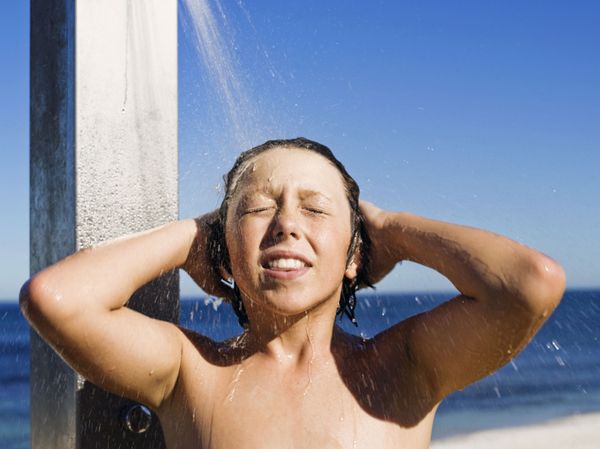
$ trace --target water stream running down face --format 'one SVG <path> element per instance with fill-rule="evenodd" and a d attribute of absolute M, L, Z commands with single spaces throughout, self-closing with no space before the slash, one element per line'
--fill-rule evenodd
<path fill-rule="evenodd" d="M 307 373 L 308 380 L 304 391 L 303 396 L 306 396 L 311 386 L 312 382 L 311 374 L 312 367 L 314 360 L 315 354 L 314 347 L 310 332 L 310 312 L 306 311 L 306 336 L 310 346 L 311 352 L 311 357 L 308 364 Z"/>

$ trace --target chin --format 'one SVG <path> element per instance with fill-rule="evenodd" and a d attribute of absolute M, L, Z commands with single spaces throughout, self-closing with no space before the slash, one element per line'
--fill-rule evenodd
<path fill-rule="evenodd" d="M 284 294 L 271 294 L 269 293 L 261 295 L 260 299 L 254 301 L 255 308 L 265 308 L 269 310 L 273 313 L 287 317 L 291 317 L 305 313 L 315 308 L 325 304 L 333 300 L 331 295 L 325 298 L 321 297 L 314 297 L 314 294 L 296 292 L 292 293 L 287 292 Z M 335 298 L 336 308 L 339 301 L 339 292 Z M 312 299 L 307 299 L 312 297 Z"/>

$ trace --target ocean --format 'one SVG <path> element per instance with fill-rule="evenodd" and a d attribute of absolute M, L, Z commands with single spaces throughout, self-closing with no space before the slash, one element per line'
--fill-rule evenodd
<path fill-rule="evenodd" d="M 600 290 L 568 290 L 558 308 L 523 352 L 496 373 L 448 397 L 440 406 L 434 426 L 433 439 L 489 428 L 524 425 L 559 417 L 596 411 L 600 411 Z M 13 449 L 29 448 L 29 327 L 20 313 L 17 303 L 0 303 L 0 448 Z M 371 294 L 360 295 L 357 309 L 358 329 L 344 319 L 340 324 L 347 331 L 368 337 L 410 316 L 432 308 L 450 298 L 450 294 Z M 180 322 L 186 327 L 200 331 L 214 338 L 223 339 L 236 334 L 240 329 L 230 307 L 208 298 L 183 298 L 181 302 Z"/>

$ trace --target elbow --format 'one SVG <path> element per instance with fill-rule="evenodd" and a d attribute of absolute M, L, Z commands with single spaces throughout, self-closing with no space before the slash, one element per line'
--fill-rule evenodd
<path fill-rule="evenodd" d="M 560 264 L 545 255 L 540 254 L 535 256 L 531 262 L 521 289 L 520 296 L 525 302 L 529 310 L 533 312 L 536 316 L 546 318 L 559 304 L 563 296 L 566 286 L 566 275 Z"/>
<path fill-rule="evenodd" d="M 25 282 L 20 291 L 19 296 L 19 303 L 21 311 L 26 318 L 33 324 L 41 318 L 47 310 L 45 303 L 49 302 L 47 291 L 47 289 L 44 285 L 44 280 L 40 279 L 41 275 L 35 275 Z"/>
<path fill-rule="evenodd" d="M 65 315 L 69 313 L 62 301 L 62 295 L 59 290 L 55 289 L 51 281 L 44 271 L 31 277 L 22 287 L 19 294 L 19 303 L 21 311 L 31 324 L 36 328 L 52 321 L 64 319 Z"/>

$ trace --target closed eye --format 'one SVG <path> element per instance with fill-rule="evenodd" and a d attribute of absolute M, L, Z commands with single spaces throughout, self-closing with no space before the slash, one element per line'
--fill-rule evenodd
<path fill-rule="evenodd" d="M 258 207 L 249 209 L 243 211 L 242 215 L 253 214 L 264 212 L 269 210 L 273 208 L 271 207 Z"/>
<path fill-rule="evenodd" d="M 319 215 L 326 215 L 327 213 L 326 211 L 321 209 L 307 207 L 303 209 L 312 214 Z"/>

